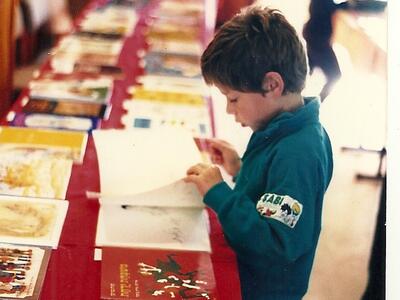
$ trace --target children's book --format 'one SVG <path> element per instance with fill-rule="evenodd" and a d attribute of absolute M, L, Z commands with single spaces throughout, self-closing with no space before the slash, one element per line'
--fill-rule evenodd
<path fill-rule="evenodd" d="M 218 299 L 218 295 L 210 254 L 202 251 L 185 251 L 169 250 L 128 248 L 120 248 L 104 247 L 102 251 L 101 274 L 101 299 L 139 299 L 143 300 L 160 299 L 195 299 L 214 300 Z"/>
<path fill-rule="evenodd" d="M 197 105 L 204 106 L 207 102 L 206 98 L 201 94 L 189 93 L 163 90 L 163 91 L 148 89 L 142 86 L 131 86 L 128 90 L 128 92 L 133 95 L 129 98 L 133 100 L 138 99 L 145 99 L 149 101 L 153 100 L 156 101 L 166 102 L 178 104 Z"/>
<path fill-rule="evenodd" d="M 121 67 L 114 65 L 101 65 L 86 63 L 79 61 L 75 61 L 71 64 L 71 68 L 67 70 L 62 69 L 61 72 L 87 75 L 99 75 L 109 77 L 116 80 L 123 80 L 125 75 Z"/>
<path fill-rule="evenodd" d="M 84 36 L 94 37 L 98 37 L 106 39 L 120 39 L 131 34 L 135 28 L 138 18 L 135 10 L 133 7 L 118 5 L 114 5 L 110 6 L 104 7 L 101 9 L 90 11 L 80 23 L 79 25 L 77 34 L 80 35 L 85 32 Z M 89 33 L 91 35 L 85 35 Z"/>
<path fill-rule="evenodd" d="M 99 214 L 96 238 L 96 246 L 110 246 L 159 248 L 210 251 L 210 245 L 207 227 L 207 219 L 201 197 L 194 184 L 182 181 L 189 167 L 201 161 L 201 156 L 192 136 L 187 130 L 175 128 L 164 128 L 148 130 L 139 129 L 113 130 L 94 130 L 93 134 L 99 163 L 101 192 L 100 201 L 101 205 Z"/>
<path fill-rule="evenodd" d="M 54 156 L 45 149 L 23 148 L 0 148 L 0 194 L 34 197 L 65 199 L 67 188 L 71 174 L 72 164 L 72 160 L 61 158 Z"/>
<path fill-rule="evenodd" d="M 142 85 L 144 89 L 148 90 L 174 92 L 192 94 L 198 94 L 206 96 L 210 96 L 210 88 L 206 86 L 205 81 L 201 78 L 188 78 L 171 76 L 161 75 L 153 75 L 147 74 L 142 76 L 138 76 L 136 79 L 138 83 Z"/>
<path fill-rule="evenodd" d="M 19 244 L 41 246 L 48 246 L 53 248 L 57 248 L 60 236 L 67 211 L 69 202 L 65 200 L 48 199 L 40 198 L 17 197 L 0 195 L 0 240 L 5 243 Z"/>
<path fill-rule="evenodd" d="M 99 79 L 66 80 L 40 79 L 31 81 L 29 85 L 30 93 L 30 98 L 34 98 L 56 100 L 65 100 L 86 102 L 93 103 L 107 103 L 109 102 L 113 87 L 113 81 L 109 78 L 97 78 Z"/>
<path fill-rule="evenodd" d="M 9 300 L 14 299 L 19 299 L 34 300 L 39 299 L 48 264 L 51 253 L 51 249 L 48 247 L 40 247 L 26 246 L 11 244 L 0 243 L 0 255 L 1 259 L 0 264 L 0 298 Z"/>
<path fill-rule="evenodd" d="M 160 24 L 156 26 L 153 24 L 145 34 L 145 38 L 165 39 L 189 41 L 192 40 L 200 40 L 200 31 L 199 27 L 189 26 L 182 27 L 165 24 Z"/>
<path fill-rule="evenodd" d="M 181 40 L 165 39 L 148 37 L 146 40 L 149 45 L 149 51 L 158 52 L 170 53 L 175 54 L 180 54 L 193 55 L 200 56 L 204 48 L 200 41 L 196 40 Z"/>
<path fill-rule="evenodd" d="M 186 176 L 187 169 L 193 165 L 202 161 L 201 155 L 191 134 L 187 130 L 180 128 L 163 128 L 148 130 L 130 128 L 132 129 L 116 129 L 94 130 L 93 135 L 98 159 L 101 191 L 101 196 L 129 196 L 150 191 L 177 182 Z"/>
<path fill-rule="evenodd" d="M 142 99 L 134 99 L 133 101 L 127 100 L 123 102 L 123 106 L 127 113 L 121 117 L 121 122 L 127 128 L 156 128 L 169 126 L 185 128 L 191 132 L 193 136 L 206 137 L 210 137 L 212 136 L 210 115 L 209 110 L 205 103 L 202 105 L 196 105 L 175 103 Z"/>
<path fill-rule="evenodd" d="M 82 163 L 86 148 L 87 140 L 88 137 L 86 132 L 53 130 L 21 127 L 12 127 L 0 126 L 0 151 L 2 152 L 6 149 L 11 152 L 14 149 L 23 149 L 32 151 L 39 150 L 47 152 L 49 156 L 75 160 L 73 161 L 77 163 Z"/>
<path fill-rule="evenodd" d="M 64 74 L 74 73 L 79 65 L 88 65 L 109 67 L 116 67 L 123 44 L 122 40 L 113 40 L 101 38 L 91 38 L 74 35 L 71 35 L 62 39 L 57 47 L 53 51 L 51 57 L 51 66 L 54 72 Z"/>
<path fill-rule="evenodd" d="M 52 55 L 71 55 L 75 54 L 79 56 L 84 54 L 88 54 L 119 55 L 121 51 L 123 44 L 122 40 L 113 40 L 97 38 L 90 38 L 74 35 L 68 35 L 62 39 L 55 49 L 53 49 Z"/>
<path fill-rule="evenodd" d="M 24 113 L 36 113 L 49 114 L 69 116 L 86 117 L 93 118 L 106 118 L 109 112 L 110 106 L 106 104 L 70 101 L 59 101 L 44 99 L 29 99 L 25 106 L 22 109 Z"/>
<path fill-rule="evenodd" d="M 96 236 L 96 246 L 103 246 L 130 247 L 165 249 L 175 249 L 211 252 L 208 230 L 208 217 L 204 209 L 197 207 L 190 207 L 144 206 L 128 205 L 124 206 L 102 202 L 99 213 Z M 171 197 L 168 200 L 173 201 Z"/>
<path fill-rule="evenodd" d="M 14 126 L 29 127 L 33 128 L 56 129 L 67 130 L 82 131 L 86 131 L 88 132 L 99 127 L 100 119 L 96 117 L 86 117 L 64 116 L 47 114 L 35 113 L 16 113 L 10 123 Z"/>
<path fill-rule="evenodd" d="M 143 65 L 147 74 L 161 75 L 165 75 L 181 77 L 188 78 L 201 78 L 200 61 L 199 56 L 176 54 L 156 52 L 150 52 L 145 55 L 143 61 Z"/>

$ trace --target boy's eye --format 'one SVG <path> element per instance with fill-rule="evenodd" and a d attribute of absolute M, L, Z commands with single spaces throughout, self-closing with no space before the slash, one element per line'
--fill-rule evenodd
<path fill-rule="evenodd" d="M 227 100 L 231 103 L 237 102 L 238 98 L 233 98 L 235 99 L 229 99 Z"/>

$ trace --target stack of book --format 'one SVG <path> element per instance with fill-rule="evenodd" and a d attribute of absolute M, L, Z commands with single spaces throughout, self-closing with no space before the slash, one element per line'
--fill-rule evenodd
<path fill-rule="evenodd" d="M 80 23 L 72 33 L 62 38 L 50 52 L 49 67 L 36 74 L 36 78 L 29 84 L 29 92 L 22 102 L 22 110 L 11 111 L 7 118 L 11 125 L 44 128 L 49 128 L 84 131 L 90 131 L 100 126 L 101 120 L 108 118 L 112 107 L 110 99 L 113 94 L 114 81 L 125 77 L 119 61 L 120 55 L 127 38 L 133 34 L 138 20 L 137 10 L 145 4 L 147 0 L 135 1 L 119 1 L 111 0 L 87 12 Z"/>
<path fill-rule="evenodd" d="M 0 130 L 0 255 L 0 299 L 38 299 L 52 248 L 57 248 L 69 204 L 65 199 L 73 163 L 82 164 L 87 142 L 87 132 L 49 130 L 21 127 L 14 127 L 2 126 Z"/>
<path fill-rule="evenodd" d="M 200 55 L 203 49 L 202 41 L 204 17 L 204 2 L 195 0 L 182 2 L 176 1 L 161 1 L 151 14 L 145 36 L 149 48 L 140 53 L 141 65 L 144 74 L 137 79 L 137 84 L 129 88 L 128 92 L 131 96 L 122 104 L 127 113 L 121 117 L 121 122 L 128 128 L 156 128 L 169 126 L 186 128 L 192 132 L 193 136 L 204 138 L 213 136 L 211 117 L 210 93 L 201 76 L 200 63 Z"/>
<path fill-rule="evenodd" d="M 204 2 L 196 0 L 184 1 L 165 1 L 159 1 L 150 14 L 144 34 L 148 48 L 138 53 L 143 74 L 136 78 L 136 84 L 128 88 L 129 98 L 122 103 L 126 113 L 120 119 L 126 129 L 114 130 L 94 130 L 93 134 L 98 157 L 101 191 L 99 197 L 100 207 L 96 237 L 96 245 L 102 248 L 101 299 L 217 299 L 218 295 L 210 256 L 209 223 L 207 211 L 195 186 L 182 180 L 191 165 L 204 161 L 194 141 L 194 137 L 202 139 L 213 136 L 210 93 L 201 76 L 200 57 L 203 47 L 202 38 L 204 23 Z"/>

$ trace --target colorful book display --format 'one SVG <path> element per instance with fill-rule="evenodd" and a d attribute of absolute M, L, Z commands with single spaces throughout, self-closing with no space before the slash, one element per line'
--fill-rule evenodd
<path fill-rule="evenodd" d="M 101 299 L 139 299 L 143 300 L 160 299 L 203 299 L 214 300 L 218 299 L 217 290 L 210 256 L 207 252 L 189 251 L 142 249 L 134 249 L 114 248 L 104 247 L 102 253 Z"/>
<path fill-rule="evenodd" d="M 0 243 L 0 299 L 23 299 L 30 300 L 39 299 L 41 288 L 44 280 L 47 267 L 50 256 L 51 248 L 43 247 L 22 246 L 18 245 Z"/>
<path fill-rule="evenodd" d="M 125 43 L 135 31 L 139 18 L 136 10 L 146 4 L 147 0 L 108 0 L 97 6 L 83 17 L 73 33 L 63 38 L 51 52 L 49 69 L 30 83 L 30 91 L 13 113 L 13 118 L 7 118 L 15 127 L 0 127 L 0 224 L 0 299 L 38 299 L 52 248 L 57 249 L 69 202 L 65 200 L 73 162 L 82 164 L 87 141 L 87 131 L 92 131 L 98 156 L 101 190 L 96 245 L 104 247 L 102 267 L 101 299 L 192 299 L 218 299 L 210 256 L 208 216 L 200 195 L 194 185 L 182 181 L 189 166 L 203 161 L 192 137 L 212 137 L 208 90 L 201 77 L 199 58 L 204 47 L 201 27 L 204 21 L 204 2 L 196 0 L 186 1 L 160 1 L 157 8 L 150 11 L 151 16 L 143 22 L 150 26 L 142 32 L 149 45 L 141 59 L 144 75 L 136 80 L 139 84 L 133 88 L 133 95 L 122 106 L 128 111 L 122 120 L 127 130 L 97 130 L 102 119 L 107 119 L 110 112 L 114 80 L 125 79 L 123 70 L 129 69 L 130 64 L 121 66 L 120 55 Z"/>

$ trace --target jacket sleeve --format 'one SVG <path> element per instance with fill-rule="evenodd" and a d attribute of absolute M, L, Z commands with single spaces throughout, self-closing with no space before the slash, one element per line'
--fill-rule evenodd
<path fill-rule="evenodd" d="M 294 227 L 288 225 L 281 221 L 262 214 L 257 210 L 256 205 L 259 199 L 251 199 L 241 191 L 233 190 L 224 182 L 217 184 L 205 195 L 204 202 L 216 212 L 225 234 L 232 248 L 240 255 L 251 256 L 261 258 L 278 258 L 290 262 L 295 260 L 314 247 L 320 230 L 320 218 L 322 206 L 323 189 L 320 182 L 323 177 L 318 161 L 314 159 L 285 158 L 279 159 L 274 159 L 269 168 L 270 171 L 266 178 L 264 195 L 271 194 L 288 196 L 301 204 L 302 210 Z"/>

